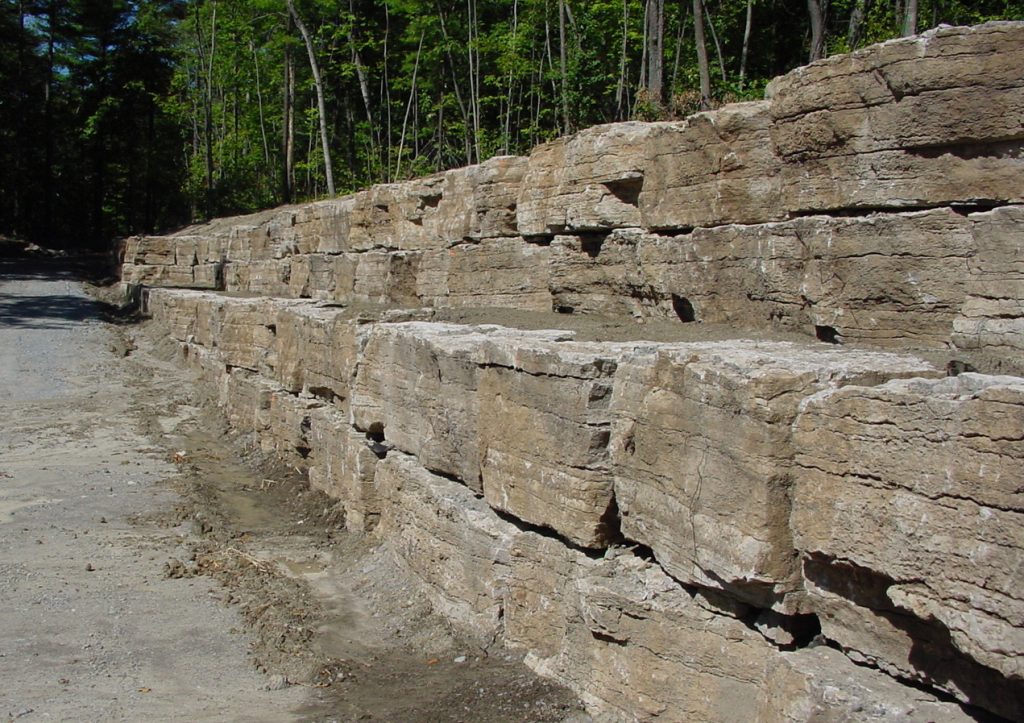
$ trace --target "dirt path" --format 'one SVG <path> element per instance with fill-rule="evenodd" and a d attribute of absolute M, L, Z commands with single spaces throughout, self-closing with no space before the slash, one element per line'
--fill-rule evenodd
<path fill-rule="evenodd" d="M 163 357 L 141 328 L 111 326 L 71 275 L 54 267 L 0 261 L 0 682 L 0 720 L 237 720 L 540 721 L 587 720 L 567 692 L 530 674 L 512 654 L 461 638 L 430 612 L 428 603 L 384 546 L 341 531 L 339 509 L 286 469 L 253 466 L 259 460 L 243 459 L 215 413 L 196 396 L 190 377 Z"/>

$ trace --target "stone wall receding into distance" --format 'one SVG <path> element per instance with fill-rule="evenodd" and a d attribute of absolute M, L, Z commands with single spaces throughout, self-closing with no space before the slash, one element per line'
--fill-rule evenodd
<path fill-rule="evenodd" d="M 613 124 L 552 141 L 530 153 L 335 198 L 128 240 L 122 280 L 141 293 L 153 325 L 173 339 L 241 433 L 308 473 L 311 483 L 344 503 L 347 527 L 377 536 L 458 626 L 524 651 L 528 665 L 576 690 L 594 715 L 608 719 L 790 721 L 1024 719 L 1024 284 L 1024 23 L 993 23 L 971 28 L 943 28 L 815 63 L 772 81 L 764 101 L 731 105 L 677 122 Z"/>

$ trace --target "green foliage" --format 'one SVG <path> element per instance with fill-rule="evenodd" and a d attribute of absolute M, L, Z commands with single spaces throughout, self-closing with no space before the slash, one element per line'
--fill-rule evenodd
<path fill-rule="evenodd" d="M 0 0 L 0 232 L 79 243 L 175 226 L 192 220 L 322 196 L 327 192 L 315 88 L 306 49 L 281 0 Z M 644 85 L 647 0 L 295 0 L 296 9 L 311 34 L 323 85 L 328 142 L 338 192 L 477 162 L 496 154 L 521 154 L 570 128 L 628 119 L 679 119 L 702 108 L 691 0 L 666 2 L 662 42 L 663 86 L 660 94 Z M 706 0 L 703 5 L 712 88 L 711 105 L 760 98 L 767 80 L 806 61 L 809 35 L 806 0 Z M 900 34 L 904 0 L 829 0 L 826 33 L 829 52 L 843 52 Z M 918 28 L 1024 18 L 1024 0 L 919 0 Z M 565 75 L 561 69 L 560 7 L 565 5 Z M 749 6 L 751 23 L 748 46 L 743 52 Z"/>

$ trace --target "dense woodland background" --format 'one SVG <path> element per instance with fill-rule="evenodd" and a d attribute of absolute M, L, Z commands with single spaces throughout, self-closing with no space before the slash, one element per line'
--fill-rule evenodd
<path fill-rule="evenodd" d="M 0 0 L 0 233 L 67 247 L 100 247 L 116 236 L 167 229 L 193 221 L 327 195 L 476 162 L 498 154 L 522 154 L 539 142 L 595 124 L 627 119 L 671 119 L 726 102 L 760 97 L 767 80 L 811 59 L 944 24 L 971 24 L 992 19 L 1024 20 L 1023 0 Z"/>

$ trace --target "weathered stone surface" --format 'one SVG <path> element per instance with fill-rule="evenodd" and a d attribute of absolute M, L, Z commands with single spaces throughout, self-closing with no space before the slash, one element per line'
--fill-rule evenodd
<path fill-rule="evenodd" d="M 518 232 L 525 236 L 557 234 L 570 230 L 582 231 L 641 226 L 639 195 L 644 182 L 645 143 L 653 125 L 639 122 L 628 122 L 595 127 L 536 147 L 531 153 L 523 179 L 517 206 Z"/>
<path fill-rule="evenodd" d="M 509 560 L 508 551 L 519 532 L 514 526 L 499 519 L 487 505 L 465 486 L 425 471 L 413 457 L 391 451 L 376 467 L 376 480 L 382 500 L 381 518 L 375 533 L 395 550 L 410 572 L 424 581 L 440 611 L 452 619 L 458 620 L 481 636 L 492 637 L 499 632 L 502 620 Z"/>
<path fill-rule="evenodd" d="M 376 249 L 411 250 L 439 247 L 440 242 L 435 235 L 425 230 L 426 219 L 434 213 L 441 199 L 444 176 L 440 174 L 406 182 L 375 185 L 354 195 L 354 202 L 350 215 L 349 246 L 353 251 L 367 251 Z"/>
<path fill-rule="evenodd" d="M 652 564 L 625 552 L 613 559 L 595 560 L 531 533 L 524 533 L 513 540 L 505 617 L 506 639 L 511 645 L 528 649 L 526 663 L 536 670 L 563 683 L 580 695 L 590 712 L 614 720 L 718 721 L 723 720 L 793 721 L 904 720 L 969 720 L 956 706 L 939 702 L 933 696 L 899 685 L 881 673 L 859 668 L 836 651 L 821 648 L 782 654 L 742 622 L 705 605 Z"/>
<path fill-rule="evenodd" d="M 953 341 L 959 349 L 971 352 L 985 361 L 985 366 L 995 371 L 1019 375 L 1024 374 L 1024 243 L 1021 238 L 1024 227 L 1024 206 L 1010 206 L 970 216 L 977 252 L 969 261 L 967 279 L 967 298 L 954 325 Z"/>
<path fill-rule="evenodd" d="M 513 544 L 505 619 L 506 639 L 511 645 L 528 649 L 526 663 L 543 674 L 555 678 L 579 694 L 589 710 L 622 719 L 709 720 L 755 720 L 762 673 L 772 651 L 762 639 L 737 620 L 706 611 L 657 567 L 628 554 L 607 561 L 593 560 L 550 539 L 524 533 Z"/>
<path fill-rule="evenodd" d="M 298 209 L 295 216 L 295 234 L 303 240 L 303 246 L 315 253 L 324 254 L 338 254 L 349 250 L 350 218 L 356 199 L 352 196 L 346 196 L 341 198 L 329 199 L 308 204 Z"/>
<path fill-rule="evenodd" d="M 1024 386 L 1019 378 L 966 374 L 941 380 L 902 380 L 871 388 L 851 387 L 820 394 L 808 403 L 796 426 L 798 475 L 793 494 L 793 529 L 812 597 L 820 598 L 823 632 L 847 648 L 901 674 L 928 682 L 1013 719 L 1021 716 L 1024 685 L 1024 603 L 1022 597 L 1024 498 L 1020 484 L 1021 460 L 1024 456 Z"/>
<path fill-rule="evenodd" d="M 940 28 L 916 37 L 892 41 L 847 55 L 836 56 L 796 70 L 772 82 L 767 92 L 775 122 L 771 131 L 778 154 L 783 160 L 783 201 L 789 213 L 847 208 L 911 207 L 955 202 L 1022 201 L 1021 119 L 1024 115 L 1024 82 L 1018 69 L 1024 64 L 1024 32 L 1019 23 L 992 23 L 972 28 Z"/>
<path fill-rule="evenodd" d="M 902 685 L 886 675 L 852 663 L 839 652 L 823 646 L 778 654 L 778 660 L 768 667 L 766 689 L 757 720 L 799 723 L 810 721 L 842 723 L 858 720 L 933 722 L 938 721 L 974 721 L 975 717 L 964 712 L 956 705 L 941 701 L 926 692 Z"/>
<path fill-rule="evenodd" d="M 291 305 L 277 313 L 275 322 L 276 348 L 275 379 L 289 392 L 311 394 L 343 408 L 349 396 L 357 362 L 358 343 L 357 332 L 365 319 L 361 316 L 354 318 L 352 313 L 340 308 L 305 305 Z"/>
<path fill-rule="evenodd" d="M 489 366 L 479 373 L 479 447 L 483 492 L 490 506 L 533 524 L 549 527 L 577 545 L 601 548 L 617 534 L 617 512 L 613 499 L 608 448 L 611 427 L 610 402 L 618 349 L 572 343 L 564 344 L 563 350 L 542 342 L 539 355 L 513 358 L 509 367 L 495 365 L 500 357 L 489 355 Z M 538 341 L 526 334 L 518 338 L 509 334 L 509 339 L 489 339 L 490 345 L 500 344 L 508 349 Z"/>
<path fill-rule="evenodd" d="M 480 490 L 479 416 L 478 377 L 484 333 L 451 325 L 411 322 L 375 326 L 367 332 L 356 376 L 351 405 L 353 423 L 358 429 L 380 436 L 386 444 L 416 457 L 427 469 L 459 479 L 476 490 Z"/>
<path fill-rule="evenodd" d="M 527 158 L 514 156 L 497 156 L 477 165 L 445 172 L 442 195 L 435 212 L 429 219 L 427 228 L 443 244 L 457 243 L 462 240 L 510 237 L 516 235 L 516 204 L 521 182 L 527 165 Z"/>
<path fill-rule="evenodd" d="M 781 203 L 780 162 L 773 151 L 770 133 L 772 119 L 767 101 L 727 105 L 719 110 L 696 114 L 680 123 L 653 123 L 645 144 L 643 188 L 639 195 L 640 225 L 648 229 L 675 229 L 731 223 L 755 223 L 786 218 L 786 210 Z"/>
<path fill-rule="evenodd" d="M 527 243 L 521 237 L 488 239 L 472 244 L 460 244 L 448 249 L 427 253 L 420 264 L 417 277 L 417 289 L 420 297 L 436 307 L 505 307 L 528 310 L 547 311 L 551 309 L 551 296 L 548 286 L 548 263 L 550 255 L 548 247 Z"/>
<path fill-rule="evenodd" d="M 556 235 L 551 244 L 550 278 L 551 304 L 555 310 L 613 315 L 627 315 L 637 318 L 659 315 L 657 306 L 664 298 L 663 289 L 651 287 L 648 277 L 640 268 L 639 245 L 652 238 L 638 229 L 614 230 L 608 234 L 572 235 Z"/>
<path fill-rule="evenodd" d="M 311 409 L 309 415 L 310 423 L 307 437 L 312 451 L 308 472 L 311 485 L 344 503 L 346 529 L 360 532 L 372 530 L 380 519 L 381 501 L 375 477 L 377 464 L 383 451 L 375 452 L 376 444 L 365 435 L 349 426 L 347 416 L 328 406 Z"/>
<path fill-rule="evenodd" d="M 939 374 L 926 363 L 910 357 L 769 342 L 719 342 L 644 348 L 621 359 L 611 404 L 615 420 L 610 447 L 615 474 L 615 491 L 625 536 L 650 547 L 665 570 L 684 583 L 722 589 L 761 607 L 784 604 L 784 595 L 798 590 L 798 570 L 789 523 L 793 460 L 798 448 L 790 429 L 804 400 L 821 389 L 853 383 L 876 383 L 892 377 Z"/>

